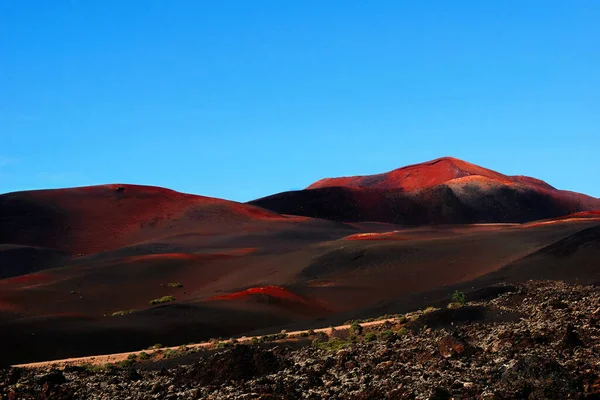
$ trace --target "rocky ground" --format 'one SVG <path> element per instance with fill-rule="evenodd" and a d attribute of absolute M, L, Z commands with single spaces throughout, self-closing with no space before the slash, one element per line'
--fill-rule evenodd
<path fill-rule="evenodd" d="M 484 291 L 466 304 L 440 309 L 419 311 L 368 331 L 355 325 L 350 331 L 333 331 L 330 338 L 322 334 L 311 335 L 309 345 L 294 349 L 281 345 L 265 348 L 254 345 L 237 345 L 197 357 L 193 363 L 182 365 L 173 360 L 140 362 L 125 366 L 109 366 L 105 368 L 69 367 L 64 370 L 7 369 L 0 371 L 0 395 L 5 399 L 331 399 L 600 399 L 600 287 L 568 285 L 560 282 L 537 281 Z"/>

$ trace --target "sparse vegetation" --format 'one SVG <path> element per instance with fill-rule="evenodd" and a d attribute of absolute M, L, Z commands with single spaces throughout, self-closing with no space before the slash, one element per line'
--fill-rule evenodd
<path fill-rule="evenodd" d="M 133 313 L 137 311 L 136 309 L 131 309 L 129 310 L 123 310 L 112 313 L 111 316 L 115 317 L 116 316 L 122 316 L 127 315 Z"/>
<path fill-rule="evenodd" d="M 164 347 L 164 345 L 160 344 L 156 344 L 154 345 L 149 347 L 148 350 L 151 350 L 160 349 Z"/>
<path fill-rule="evenodd" d="M 313 341 L 313 345 L 318 348 L 329 351 L 337 351 L 349 345 L 352 342 L 338 338 L 332 338 L 326 341 Z"/>
<path fill-rule="evenodd" d="M 137 363 L 136 359 L 129 359 L 128 357 L 128 359 L 121 361 L 113 365 L 118 368 L 128 368 L 132 366 Z"/>
<path fill-rule="evenodd" d="M 288 334 L 286 333 L 280 333 L 278 334 L 274 334 L 266 335 L 261 338 L 263 342 L 268 342 L 278 340 L 286 339 L 288 336 Z"/>
<path fill-rule="evenodd" d="M 167 286 L 173 288 L 183 288 L 183 284 L 182 284 L 178 282 L 171 282 L 170 284 L 169 282 Z"/>
<path fill-rule="evenodd" d="M 380 339 L 386 341 L 395 341 L 397 337 L 396 338 L 396 334 L 391 330 L 389 329 L 380 333 Z"/>
<path fill-rule="evenodd" d="M 376 340 L 377 338 L 376 334 L 373 332 L 367 332 L 369 333 L 365 334 L 364 339 L 365 342 L 372 342 Z"/>
<path fill-rule="evenodd" d="M 151 358 L 151 357 L 148 353 L 141 351 L 138 355 L 138 359 L 141 360 L 147 360 Z"/>
<path fill-rule="evenodd" d="M 103 366 L 88 364 L 81 364 L 80 367 L 90 372 L 96 373 L 100 372 L 104 369 Z"/>
<path fill-rule="evenodd" d="M 185 354 L 185 353 L 175 349 L 166 349 L 163 354 L 163 357 L 167 359 L 179 357 Z"/>
<path fill-rule="evenodd" d="M 152 305 L 167 303 L 171 302 L 176 301 L 175 297 L 171 296 L 163 296 L 163 297 L 156 299 L 150 301 L 149 304 Z"/>

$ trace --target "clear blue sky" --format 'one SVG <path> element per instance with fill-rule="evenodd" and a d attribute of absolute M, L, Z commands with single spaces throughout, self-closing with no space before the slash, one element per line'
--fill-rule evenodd
<path fill-rule="evenodd" d="M 600 0 L 410 1 L 294 0 L 201 1 L 104 0 L 92 1 L 0 0 L 0 192 L 120 182 L 157 185 L 187 192 L 244 201 L 285 190 L 300 189 L 322 177 L 377 173 L 448 154 L 508 174 L 524 174 L 541 178 L 558 187 L 600 196 Z"/>

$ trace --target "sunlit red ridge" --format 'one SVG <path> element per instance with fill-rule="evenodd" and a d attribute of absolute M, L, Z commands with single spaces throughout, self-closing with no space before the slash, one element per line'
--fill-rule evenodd
<path fill-rule="evenodd" d="M 507 185 L 512 184 L 519 184 L 547 189 L 553 189 L 553 187 L 538 179 L 522 176 L 509 176 L 451 157 L 443 157 L 432 161 L 411 165 L 380 174 L 371 175 L 321 179 L 307 188 L 312 189 L 337 186 L 353 188 L 392 189 L 400 189 L 406 191 L 418 190 L 446 183 L 455 179 L 473 176 L 479 176 L 490 179 L 498 183 Z"/>

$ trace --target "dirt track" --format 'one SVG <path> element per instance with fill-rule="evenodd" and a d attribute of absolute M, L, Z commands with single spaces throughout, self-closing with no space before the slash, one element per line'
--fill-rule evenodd
<path fill-rule="evenodd" d="M 103 365 L 109 363 L 115 363 L 126 360 L 131 354 L 138 354 L 143 351 L 150 355 L 160 351 L 170 350 L 177 350 L 181 346 L 167 347 L 157 349 L 145 349 L 137 351 L 111 354 L 81 357 L 47 361 L 24 364 L 14 365 L 14 367 L 29 368 L 37 368 L 56 367 L 61 369 L 70 365 Z M 361 323 L 361 326 L 366 327 L 380 325 L 388 321 L 393 322 L 394 318 L 384 319 L 374 321 Z M 191 345 L 186 345 L 186 347 L 191 349 L 206 348 L 213 346 L 211 342 L 203 342 Z M 245 336 L 240 338 L 236 338 L 239 343 L 251 342 L 254 337 L 261 337 L 259 336 Z M 287 332 L 288 336 L 297 336 L 309 330 L 298 330 L 300 331 Z M 322 328 L 312 330 L 315 332 L 323 332 L 327 334 L 331 334 L 331 328 Z M 335 330 L 342 330 L 349 329 L 351 325 L 334 326 Z"/>

